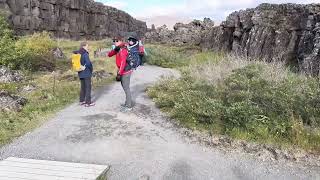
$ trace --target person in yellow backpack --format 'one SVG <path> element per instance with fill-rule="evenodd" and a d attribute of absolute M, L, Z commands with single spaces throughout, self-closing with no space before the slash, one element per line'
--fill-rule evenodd
<path fill-rule="evenodd" d="M 85 105 L 85 107 L 95 106 L 94 105 L 96 104 L 91 101 L 91 95 L 92 81 L 91 81 L 93 70 L 93 66 L 90 60 L 89 55 L 89 44 L 86 42 L 82 42 L 80 45 L 80 50 L 76 51 L 73 52 L 76 54 L 81 54 L 81 61 L 80 59 L 81 64 L 84 68 L 84 70 L 78 72 L 78 75 L 81 83 L 80 98 L 80 105 Z"/>

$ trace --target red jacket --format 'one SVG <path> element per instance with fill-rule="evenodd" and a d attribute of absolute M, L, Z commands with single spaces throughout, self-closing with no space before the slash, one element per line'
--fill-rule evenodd
<path fill-rule="evenodd" d="M 126 59 L 127 61 L 128 51 L 124 44 L 118 53 L 116 50 L 113 50 L 108 53 L 108 57 L 112 57 L 112 56 L 116 55 L 116 64 L 119 70 L 119 74 L 122 75 L 128 74 L 133 72 L 132 71 L 132 70 L 125 71 L 125 68 L 127 64 L 127 63 Z"/>

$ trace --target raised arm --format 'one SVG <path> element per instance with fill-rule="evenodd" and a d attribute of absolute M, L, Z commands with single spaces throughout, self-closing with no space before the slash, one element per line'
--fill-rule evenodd
<path fill-rule="evenodd" d="M 111 57 L 115 55 L 120 51 L 120 47 L 118 45 L 116 48 L 112 50 L 108 53 L 108 57 Z"/>

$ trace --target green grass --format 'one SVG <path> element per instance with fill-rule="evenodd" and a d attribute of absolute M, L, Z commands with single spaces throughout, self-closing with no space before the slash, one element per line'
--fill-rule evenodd
<path fill-rule="evenodd" d="M 260 61 L 250 61 L 242 58 L 205 52 L 199 53 L 200 52 L 188 56 L 187 61 L 183 66 L 178 66 L 181 71 L 182 77 L 179 79 L 164 79 L 156 85 L 148 90 L 148 94 L 155 101 L 156 105 L 187 128 L 201 130 L 208 133 L 227 135 L 234 138 L 288 147 L 297 147 L 319 153 L 320 149 L 320 84 L 317 78 L 309 77 L 291 72 L 285 65 L 276 63 L 268 63 Z M 173 62 L 180 62 L 178 58 L 185 55 L 183 54 L 177 55 Z M 167 63 L 171 59 L 166 59 Z M 168 47 L 161 47 L 164 49 Z"/>
<path fill-rule="evenodd" d="M 73 51 L 79 49 L 80 43 L 83 41 L 72 41 L 64 39 L 57 39 L 57 42 L 58 46 L 62 46 L 65 54 L 68 57 L 70 57 Z M 110 48 L 112 44 L 112 41 L 109 39 L 105 39 L 107 40 L 93 41 L 87 41 L 89 45 L 90 50 L 90 54 L 93 55 L 93 53 L 96 49 L 101 48 Z"/>
<path fill-rule="evenodd" d="M 146 57 L 147 57 L 147 63 L 151 65 L 155 65 L 167 68 L 179 68 L 187 65 L 194 60 L 195 60 L 195 58 L 193 58 L 194 54 L 203 55 L 205 54 L 199 54 L 200 50 L 199 48 L 193 47 L 182 46 L 182 47 L 167 46 L 161 45 L 155 45 L 147 44 L 146 46 L 146 50 L 148 54 Z M 197 58 L 196 58 L 197 61 L 199 59 Z"/>
<path fill-rule="evenodd" d="M 6 83 L 0 84 L 0 88 L 27 98 L 29 103 L 19 112 L 2 112 L 0 115 L 0 145 L 10 142 L 14 138 L 18 137 L 29 131 L 39 126 L 58 111 L 62 109 L 69 104 L 77 101 L 79 92 L 79 82 L 76 73 L 70 70 L 71 66 L 69 58 L 73 50 L 77 50 L 81 42 L 64 40 L 58 42 L 60 49 L 61 47 L 67 57 L 66 59 L 56 61 L 56 69 L 54 73 L 48 72 L 25 72 L 27 76 L 26 80 L 21 83 Z M 90 52 L 90 57 L 93 62 L 95 71 L 105 70 L 107 72 L 115 74 L 116 70 L 114 59 L 100 58 L 93 58 L 93 51 L 99 47 L 106 47 L 110 46 L 110 41 L 89 41 L 91 49 Z M 28 84 L 35 84 L 38 89 L 28 94 L 22 94 L 17 90 Z M 97 88 L 113 81 L 114 77 L 113 75 L 112 77 L 101 80 L 93 79 L 94 88 Z"/>

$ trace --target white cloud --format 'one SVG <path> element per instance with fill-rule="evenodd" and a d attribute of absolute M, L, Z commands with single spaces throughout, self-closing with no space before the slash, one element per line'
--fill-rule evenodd
<path fill-rule="evenodd" d="M 169 24 L 170 28 L 172 20 L 183 21 L 188 21 L 195 18 L 197 19 L 201 19 L 205 17 L 210 17 L 216 22 L 220 22 L 224 20 L 231 12 L 243 9 L 249 8 L 253 8 L 257 6 L 262 3 L 278 3 L 276 4 L 285 3 L 296 3 L 303 4 L 316 3 L 320 3 L 320 0 L 267 0 L 269 1 L 261 0 L 201 0 L 186 0 L 176 5 L 168 6 L 156 6 L 149 7 L 140 12 L 133 14 L 139 19 L 146 20 L 150 27 L 152 20 L 158 26 L 162 24 Z M 170 23 L 166 22 L 170 21 Z"/>
<path fill-rule="evenodd" d="M 256 0 L 185 0 L 173 1 L 170 3 L 155 3 L 151 6 L 149 5 L 145 6 L 143 5 L 146 0 L 137 0 L 134 2 L 130 1 L 126 0 L 100 0 L 100 2 L 104 2 L 104 4 L 115 7 L 119 9 L 128 11 L 131 15 L 138 19 L 146 21 L 148 25 L 155 24 L 156 26 L 160 26 L 164 24 L 168 24 L 168 27 L 172 27 L 175 22 L 183 22 L 185 23 L 190 21 L 193 19 L 203 19 L 204 17 L 208 17 L 214 20 L 217 24 L 222 21 L 224 21 L 227 15 L 234 11 L 241 10 L 239 9 L 253 8 L 257 6 L 262 3 L 278 3 L 276 4 L 285 3 L 298 3 L 303 4 L 316 3 L 320 3 L 320 0 Z M 134 7 L 137 5 L 141 6 L 141 10 L 134 10 L 130 11 L 129 5 L 132 3 L 136 3 Z"/>
<path fill-rule="evenodd" d="M 105 5 L 114 7 L 118 9 L 122 9 L 122 10 L 129 5 L 127 4 L 129 3 L 122 1 L 109 1 L 103 4 L 105 4 Z"/>
<path fill-rule="evenodd" d="M 165 24 L 166 24 L 168 28 L 172 29 L 174 25 L 178 22 L 184 23 L 188 23 L 188 22 L 192 21 L 192 19 L 187 17 L 180 17 L 171 15 L 169 16 L 155 16 L 147 18 L 141 18 L 141 20 L 145 21 L 150 29 L 152 24 L 153 24 L 157 27 L 161 26 Z"/>
<path fill-rule="evenodd" d="M 231 9 L 239 9 L 244 8 L 249 6 L 256 1 L 252 0 L 227 0 L 223 1 L 217 0 L 201 0 L 199 3 L 199 0 L 186 0 L 174 6 L 156 6 L 149 7 L 143 11 L 134 15 L 137 17 L 142 17 L 161 16 L 174 14 L 180 16 L 187 16 L 191 17 L 193 16 L 197 16 L 197 14 L 211 14 L 215 12 L 216 11 L 221 11 L 221 10 L 225 11 Z"/>
<path fill-rule="evenodd" d="M 140 12 L 134 14 L 135 17 L 142 20 L 145 20 L 149 27 L 152 23 L 158 26 L 165 24 L 170 28 L 174 25 L 173 21 L 178 22 L 189 22 L 193 19 L 201 19 L 205 17 L 209 17 L 213 19 L 217 22 L 219 22 L 223 19 L 219 19 L 216 17 L 225 17 L 224 13 L 233 11 L 234 4 L 241 4 L 240 8 L 241 7 L 245 7 L 251 4 L 254 0 L 225 0 L 225 2 L 220 1 L 216 0 L 201 0 L 201 2 L 194 0 L 186 0 L 176 5 L 168 6 L 153 6 L 146 9 Z"/>

